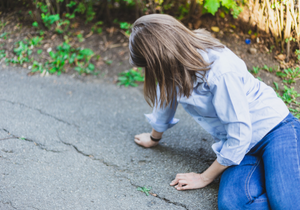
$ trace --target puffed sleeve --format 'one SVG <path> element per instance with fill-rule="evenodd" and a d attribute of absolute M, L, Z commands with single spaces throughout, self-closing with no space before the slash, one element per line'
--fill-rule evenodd
<path fill-rule="evenodd" d="M 171 104 L 163 108 L 160 108 L 160 101 L 156 101 L 155 105 L 151 114 L 145 114 L 146 117 L 152 128 L 158 132 L 163 132 L 172 127 L 176 124 L 178 123 L 179 119 L 174 118 L 175 113 L 178 105 L 177 98 L 174 98 L 174 102 L 172 105 L 172 107 Z M 159 100 L 160 94 L 159 85 L 158 87 L 157 85 L 157 97 Z"/>
<path fill-rule="evenodd" d="M 249 109 L 245 91 L 244 90 L 244 80 L 243 76 L 235 72 L 228 72 L 216 78 L 210 85 L 210 89 L 213 95 L 212 103 L 221 122 L 224 126 L 227 133 L 227 139 L 221 141 L 214 144 L 212 147 L 214 151 L 217 155 L 217 161 L 222 165 L 226 166 L 235 165 L 239 165 L 246 153 L 251 141 L 252 135 L 252 127 Z"/>

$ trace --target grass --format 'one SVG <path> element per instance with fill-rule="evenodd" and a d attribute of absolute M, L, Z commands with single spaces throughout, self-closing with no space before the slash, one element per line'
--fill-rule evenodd
<path fill-rule="evenodd" d="M 16 42 L 15 45 L 16 46 L 13 50 L 15 57 L 13 58 L 6 58 L 6 63 L 18 64 L 21 65 L 25 63 L 32 63 L 31 68 L 32 72 L 39 72 L 41 73 L 45 71 L 49 72 L 51 74 L 55 74 L 59 75 L 63 72 L 65 72 L 67 67 L 74 67 L 74 70 L 81 74 L 85 73 L 86 74 L 94 73 L 95 67 L 90 61 L 95 54 L 91 49 L 86 48 L 82 49 L 78 48 L 73 48 L 65 42 L 57 47 L 55 51 L 49 50 L 49 59 L 43 63 L 39 63 L 31 58 L 31 56 L 36 47 L 41 45 L 43 37 L 36 36 L 28 40 L 26 38 L 25 40 Z M 7 56 L 4 50 L 0 50 L 0 59 Z M 43 49 L 37 49 L 36 51 L 38 55 L 42 53 Z"/>
<path fill-rule="evenodd" d="M 295 83 L 300 77 L 300 68 L 298 67 L 294 68 L 292 68 L 284 69 L 283 72 L 276 72 L 276 75 L 282 78 L 283 78 L 283 82 L 289 84 Z"/>
<path fill-rule="evenodd" d="M 290 111 L 293 115 L 299 119 L 300 119 L 300 103 L 296 100 L 300 97 L 300 93 L 297 92 L 291 85 L 300 79 L 300 70 L 299 66 L 294 68 L 288 68 L 281 71 L 276 71 L 276 76 L 280 77 L 285 85 L 283 86 L 283 90 L 280 89 L 278 83 L 274 82 L 273 81 L 274 87 L 274 89 L 278 97 L 282 99 L 283 101 L 288 107 Z M 260 69 L 259 67 L 252 67 L 254 68 L 250 72 L 256 75 Z M 269 68 L 266 64 L 262 69 L 267 71 L 271 73 L 272 71 L 273 73 L 273 68 Z M 258 79 L 262 81 L 263 80 L 259 77 L 255 77 Z"/>
<path fill-rule="evenodd" d="M 137 190 L 142 192 L 146 194 L 148 196 L 151 189 L 151 188 L 152 187 L 148 188 L 145 186 L 143 187 L 138 187 Z"/>
<path fill-rule="evenodd" d="M 142 68 L 133 68 L 128 71 L 123 72 L 119 74 L 118 81 L 119 81 L 118 84 L 119 86 L 124 85 L 126 87 L 130 86 L 135 87 L 139 85 L 135 82 L 143 82 L 145 78 L 144 77 L 142 70 Z"/>

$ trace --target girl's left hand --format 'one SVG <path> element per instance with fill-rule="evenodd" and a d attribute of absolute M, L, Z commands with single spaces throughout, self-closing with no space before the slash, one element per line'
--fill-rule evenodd
<path fill-rule="evenodd" d="M 213 179 L 208 179 L 203 176 L 203 174 L 191 173 L 185 173 L 183 174 L 177 174 L 176 177 L 170 184 L 172 186 L 177 185 L 174 187 L 178 190 L 181 190 L 196 189 L 205 187 L 213 181 Z"/>

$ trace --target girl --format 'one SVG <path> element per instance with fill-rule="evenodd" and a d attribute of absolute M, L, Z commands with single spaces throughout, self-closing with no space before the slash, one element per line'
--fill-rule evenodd
<path fill-rule="evenodd" d="M 273 89 L 255 78 L 249 73 L 244 62 L 226 47 L 203 30 L 199 30 L 192 32 L 171 16 L 159 14 L 154 14 L 141 17 L 133 25 L 129 44 L 131 65 L 145 68 L 144 96 L 149 105 L 153 107 L 153 113 L 146 116 L 153 129 L 151 133 L 145 133 L 135 136 L 135 143 L 145 147 L 152 147 L 157 145 L 162 136 L 163 132 L 175 125 L 178 121 L 174 116 L 178 103 L 206 130 L 213 136 L 216 142 L 211 147 L 218 157 L 207 170 L 201 174 L 191 173 L 178 174 L 170 184 L 178 190 L 184 190 L 202 188 L 208 185 L 217 177 L 222 174 L 219 191 L 218 202 L 219 209 L 300 209 L 300 168 L 299 164 L 300 144 L 300 122 L 290 114 L 285 104 L 277 96 Z"/>

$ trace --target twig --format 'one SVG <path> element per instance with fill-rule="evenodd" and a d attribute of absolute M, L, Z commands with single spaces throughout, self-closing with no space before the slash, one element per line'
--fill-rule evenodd
<path fill-rule="evenodd" d="M 126 32 L 122 30 L 119 31 L 128 38 L 131 37 L 127 34 L 126 33 Z"/>

